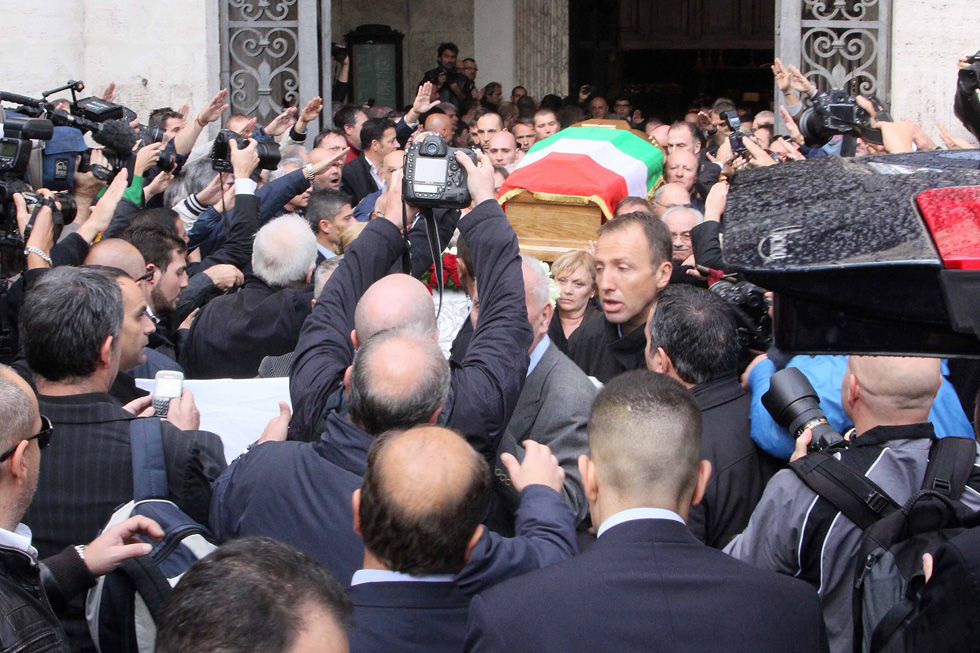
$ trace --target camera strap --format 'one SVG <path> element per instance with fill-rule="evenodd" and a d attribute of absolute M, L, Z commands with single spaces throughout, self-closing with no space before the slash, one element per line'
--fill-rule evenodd
<path fill-rule="evenodd" d="M 28 242 L 38 214 L 43 206 L 48 206 L 53 212 L 55 204 L 53 200 L 45 197 L 35 205 L 35 207 L 25 228 L 23 237 L 25 245 Z"/>
<path fill-rule="evenodd" d="M 440 316 L 443 303 L 444 279 L 444 274 L 441 243 L 436 222 L 431 208 L 420 208 L 419 213 L 425 222 L 426 233 L 433 264 L 433 274 L 436 279 L 439 295 L 439 303 L 436 318 Z M 407 205 L 403 202 L 403 236 L 405 243 L 405 253 L 402 258 L 402 269 L 405 274 L 412 275 L 412 246 L 409 236 L 410 228 Z"/>

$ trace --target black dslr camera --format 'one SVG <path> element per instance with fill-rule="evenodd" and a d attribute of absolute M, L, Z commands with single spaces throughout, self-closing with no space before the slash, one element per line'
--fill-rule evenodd
<path fill-rule="evenodd" d="M 747 151 L 743 141 L 745 135 L 741 130 L 741 121 L 736 110 L 728 111 L 722 112 L 721 115 L 731 133 L 729 139 L 732 152 L 734 156 L 739 156 Z"/>
<path fill-rule="evenodd" d="M 467 186 L 467 174 L 457 159 L 462 156 L 468 156 L 476 165 L 476 155 L 471 149 L 449 147 L 444 139 L 438 135 L 428 135 L 422 140 L 411 145 L 406 154 L 402 192 L 404 201 L 411 206 L 437 208 L 463 208 L 469 206 L 471 199 Z"/>
<path fill-rule="evenodd" d="M 777 424 L 787 429 L 794 438 L 798 439 L 807 429 L 811 430 L 812 438 L 808 448 L 810 452 L 847 447 L 848 441 L 829 424 L 824 413 L 820 407 L 817 393 L 805 375 L 797 368 L 787 367 L 775 373 L 770 379 L 770 388 L 762 397 L 762 403 Z"/>
<path fill-rule="evenodd" d="M 770 304 L 765 295 L 765 290 L 747 281 L 739 281 L 735 282 L 723 279 L 711 285 L 709 289 L 727 302 L 734 311 L 740 345 L 745 349 L 760 351 L 767 351 L 772 343 L 772 321 L 769 315 Z"/>
<path fill-rule="evenodd" d="M 247 148 L 249 139 L 232 130 L 221 130 L 214 141 L 211 154 L 212 169 L 219 172 L 233 173 L 230 142 L 235 141 L 239 149 Z M 278 144 L 266 142 L 257 142 L 257 152 L 259 159 L 258 169 L 274 170 L 278 167 L 281 157 Z"/>
<path fill-rule="evenodd" d="M 857 105 L 856 99 L 840 89 L 834 89 L 829 92 L 818 91 L 811 99 L 812 105 L 804 110 L 798 121 L 798 125 L 807 145 L 813 147 L 821 147 L 831 140 L 835 135 L 852 133 L 869 141 L 881 144 L 880 132 L 871 128 L 871 116 Z M 883 120 L 889 120 L 881 113 L 878 117 Z"/>

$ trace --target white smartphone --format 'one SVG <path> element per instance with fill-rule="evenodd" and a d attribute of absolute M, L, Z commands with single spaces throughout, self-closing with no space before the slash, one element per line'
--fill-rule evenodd
<path fill-rule="evenodd" d="M 167 370 L 160 370 L 155 376 L 155 383 L 152 398 L 152 405 L 155 412 L 155 416 L 163 418 L 167 417 L 168 413 L 170 400 L 174 398 L 180 398 L 182 394 L 182 386 L 184 378 L 183 372 Z"/>

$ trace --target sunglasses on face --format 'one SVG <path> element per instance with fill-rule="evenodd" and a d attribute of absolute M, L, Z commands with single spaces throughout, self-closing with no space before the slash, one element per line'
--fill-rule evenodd
<path fill-rule="evenodd" d="M 30 441 L 36 439 L 38 442 L 39 449 L 44 449 L 49 445 L 53 431 L 53 427 L 49 419 L 42 415 L 40 417 L 42 424 L 39 432 L 22 441 Z M 20 443 L 19 442 L 0 456 L 0 463 L 2 463 L 13 455 Z"/>
<path fill-rule="evenodd" d="M 145 274 L 140 277 L 135 279 L 137 283 L 148 280 L 152 279 L 154 272 L 152 268 L 147 267 Z"/>

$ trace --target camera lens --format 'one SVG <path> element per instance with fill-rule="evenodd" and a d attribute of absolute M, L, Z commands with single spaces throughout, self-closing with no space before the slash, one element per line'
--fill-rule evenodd
<path fill-rule="evenodd" d="M 842 436 L 830 426 L 819 404 L 818 395 L 805 375 L 798 369 L 788 367 L 774 374 L 770 380 L 770 389 L 762 396 L 762 403 L 777 424 L 787 429 L 794 438 L 799 438 L 808 427 L 812 432 L 811 449 L 830 446 L 843 440 Z"/>
<path fill-rule="evenodd" d="M 436 155 L 438 151 L 438 145 L 435 143 L 428 143 L 425 147 L 425 153 L 429 155 Z"/>

